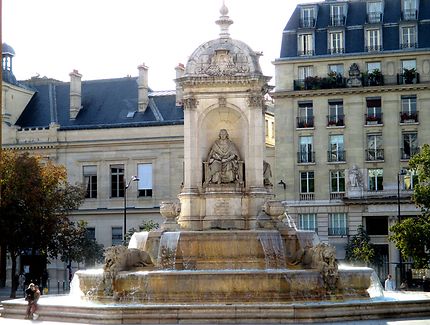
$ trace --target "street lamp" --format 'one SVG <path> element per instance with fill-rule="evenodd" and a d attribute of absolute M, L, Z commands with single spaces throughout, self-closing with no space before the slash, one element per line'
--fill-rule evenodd
<path fill-rule="evenodd" d="M 398 216 L 397 214 L 398 223 L 402 222 L 401 221 L 401 215 L 400 196 L 400 178 L 401 176 L 405 176 L 407 173 L 407 171 L 403 169 L 401 169 L 397 174 L 397 198 Z M 403 269 L 402 256 L 400 251 L 399 253 L 399 258 L 400 278 L 400 284 L 403 280 Z"/>
<path fill-rule="evenodd" d="M 129 183 L 124 183 L 124 205 L 123 224 L 123 239 L 125 242 L 126 230 L 126 222 L 127 214 L 126 216 L 127 210 L 127 205 L 126 207 L 127 201 L 127 196 L 126 194 L 128 189 L 133 181 L 139 181 L 140 179 L 136 176 L 132 176 L 128 182 Z"/>

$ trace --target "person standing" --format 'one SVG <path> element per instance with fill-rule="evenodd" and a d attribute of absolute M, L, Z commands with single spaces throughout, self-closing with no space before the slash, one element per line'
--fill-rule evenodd
<path fill-rule="evenodd" d="M 391 274 L 389 274 L 388 273 L 387 278 L 385 281 L 385 285 L 384 287 L 385 291 L 395 291 L 395 287 L 394 280 L 392 278 Z"/>

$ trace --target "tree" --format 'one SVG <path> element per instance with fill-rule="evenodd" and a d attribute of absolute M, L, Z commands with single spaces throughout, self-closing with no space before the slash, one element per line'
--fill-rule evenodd
<path fill-rule="evenodd" d="M 139 230 L 138 230 L 134 228 L 130 228 L 126 234 L 125 237 L 124 245 L 128 246 L 130 240 L 132 236 L 135 232 L 142 231 L 149 231 L 154 230 L 159 228 L 159 223 L 153 221 L 153 220 L 150 220 L 146 221 L 142 221 L 141 225 L 139 226 Z"/>
<path fill-rule="evenodd" d="M 373 262 L 375 258 L 375 250 L 373 246 L 370 242 L 370 238 L 362 225 L 357 228 L 357 234 L 353 236 L 346 246 L 346 254 L 345 259 L 353 264 L 366 265 L 366 266 Z"/>
<path fill-rule="evenodd" d="M 409 166 L 411 170 L 416 172 L 418 176 L 418 184 L 414 184 L 414 192 L 412 198 L 413 202 L 421 209 L 422 214 L 416 217 L 405 218 L 391 226 L 390 230 L 392 234 L 389 239 L 394 242 L 396 246 L 400 251 L 402 255 L 411 257 L 414 261 L 414 268 L 423 268 L 428 267 L 430 259 L 430 146 L 426 143 L 421 149 L 419 154 L 413 156 L 409 162 Z"/>
<path fill-rule="evenodd" d="M 2 234 L 0 241 L 1 247 L 6 247 L 12 262 L 12 283 L 11 298 L 15 297 L 15 290 L 17 286 L 15 274 L 17 258 L 21 255 L 24 250 L 30 250 L 32 255 L 38 255 L 55 258 L 59 253 L 58 239 L 62 233 L 62 229 L 68 225 L 68 216 L 70 212 L 78 207 L 84 198 L 84 190 L 82 186 L 72 185 L 67 182 L 67 175 L 65 167 L 57 165 L 50 161 L 45 161 L 38 157 L 31 156 L 27 153 L 21 154 L 10 151 L 3 151 L 0 160 L 0 181 L 1 201 L 0 210 L 1 214 L 0 223 L 0 230 Z"/>

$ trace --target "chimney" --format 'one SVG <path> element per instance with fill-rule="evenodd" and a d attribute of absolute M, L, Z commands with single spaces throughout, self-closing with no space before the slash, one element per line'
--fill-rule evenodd
<path fill-rule="evenodd" d="M 69 74 L 70 78 L 70 119 L 74 120 L 82 107 L 81 103 L 82 103 L 81 97 L 82 95 L 82 85 L 81 81 L 82 75 L 76 70 L 72 70 L 74 71 Z"/>
<path fill-rule="evenodd" d="M 178 79 L 183 77 L 184 76 L 185 66 L 181 63 L 179 63 L 178 66 L 175 67 L 176 75 L 176 81 L 175 79 L 176 87 L 176 106 L 182 106 L 183 104 L 183 90 L 179 84 Z"/>
<path fill-rule="evenodd" d="M 148 67 L 143 63 L 143 64 L 138 66 L 139 73 L 138 82 L 138 111 L 141 112 L 145 112 L 149 102 L 148 91 Z"/>

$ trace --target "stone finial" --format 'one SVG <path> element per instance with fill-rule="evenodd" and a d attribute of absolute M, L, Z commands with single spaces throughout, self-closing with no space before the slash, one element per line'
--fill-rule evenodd
<path fill-rule="evenodd" d="M 230 35 L 228 30 L 230 25 L 233 24 L 233 20 L 230 19 L 228 15 L 228 9 L 225 4 L 225 1 L 223 0 L 223 3 L 221 8 L 220 11 L 221 16 L 220 17 L 216 22 L 216 24 L 220 26 L 221 30 L 220 34 L 220 38 L 230 38 Z"/>

